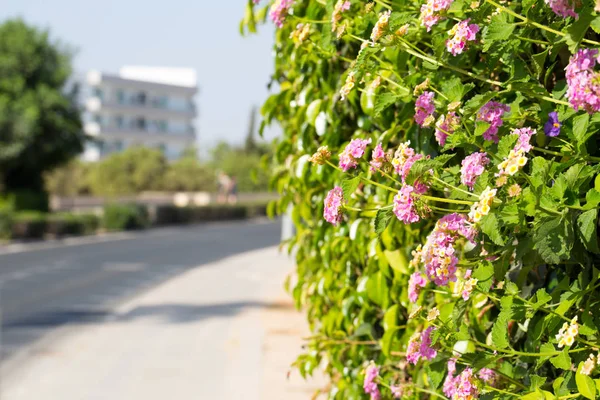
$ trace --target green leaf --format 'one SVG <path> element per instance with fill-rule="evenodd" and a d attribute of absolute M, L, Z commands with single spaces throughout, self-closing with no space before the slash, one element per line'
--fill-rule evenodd
<path fill-rule="evenodd" d="M 396 103 L 401 97 L 391 92 L 385 92 L 380 94 L 375 97 L 374 116 L 377 117 L 386 109 L 390 106 Z"/>
<path fill-rule="evenodd" d="M 313 126 L 315 125 L 315 121 L 319 113 L 322 101 L 321 99 L 316 99 L 310 103 L 306 110 L 306 118 L 308 123 Z"/>
<path fill-rule="evenodd" d="M 600 17 L 593 18 L 595 19 L 591 21 L 590 26 L 596 33 L 600 33 Z"/>
<path fill-rule="evenodd" d="M 482 218 L 479 225 L 483 233 L 484 233 L 496 244 L 500 246 L 504 245 L 504 240 L 503 242 L 502 236 L 499 229 L 499 225 L 495 214 L 491 213 Z"/>
<path fill-rule="evenodd" d="M 398 310 L 398 304 L 396 304 L 388 308 L 388 309 L 384 315 L 383 322 L 383 327 L 386 331 L 391 329 L 397 326 Z"/>
<path fill-rule="evenodd" d="M 481 136 L 488 130 L 491 125 L 490 123 L 485 122 L 481 121 L 477 121 L 476 124 L 475 129 L 475 133 L 474 131 L 475 136 Z"/>
<path fill-rule="evenodd" d="M 366 289 L 367 295 L 371 301 L 383 308 L 386 308 L 389 300 L 389 290 L 386 279 L 383 273 L 380 271 L 370 276 L 366 284 Z"/>
<path fill-rule="evenodd" d="M 573 134 L 578 144 L 578 148 L 582 148 L 589 137 L 588 132 L 589 119 L 590 117 L 588 113 L 584 113 L 573 118 Z"/>
<path fill-rule="evenodd" d="M 586 193 L 586 202 L 585 207 L 586 209 L 590 209 L 596 207 L 599 203 L 600 205 L 600 192 L 598 189 L 594 188 L 595 189 L 592 189 Z M 600 182 L 597 177 L 595 181 Z"/>
<path fill-rule="evenodd" d="M 448 103 L 449 102 L 461 101 L 464 95 L 474 88 L 474 84 L 471 83 L 465 84 L 462 83 L 460 78 L 454 76 L 454 78 L 442 81 L 441 83 L 442 91 L 448 99 Z"/>
<path fill-rule="evenodd" d="M 386 250 L 385 249 L 384 254 L 389 264 L 394 270 L 399 272 L 403 274 L 409 274 L 408 265 L 408 261 L 400 249 L 392 251 Z"/>
<path fill-rule="evenodd" d="M 360 176 L 359 178 L 358 176 L 353 178 L 344 180 L 341 185 L 343 193 L 343 200 L 347 202 L 351 197 L 358 187 L 360 183 Z"/>
<path fill-rule="evenodd" d="M 545 304 L 552 300 L 552 298 L 543 287 L 536 292 L 536 302 L 534 303 L 534 307 L 536 310 L 538 309 Z"/>
<path fill-rule="evenodd" d="M 550 362 L 557 368 L 559 368 L 565 370 L 570 370 L 571 366 L 571 359 L 568 352 L 568 348 L 565 348 L 560 354 L 554 357 L 550 358 Z"/>
<path fill-rule="evenodd" d="M 508 331 L 508 324 L 511 318 L 513 313 L 512 309 L 513 301 L 513 297 L 509 296 L 501 298 L 501 310 L 496 320 L 493 325 L 492 330 L 492 339 L 494 346 L 500 349 L 503 349 L 509 346 Z"/>
<path fill-rule="evenodd" d="M 544 67 L 547 56 L 549 52 L 549 48 L 547 48 L 547 49 L 540 53 L 532 55 L 532 60 L 534 61 L 534 65 L 539 79 L 545 72 L 546 71 Z"/>
<path fill-rule="evenodd" d="M 575 53 L 581 41 L 585 35 L 592 21 L 595 17 L 588 8 L 579 12 L 579 17 L 576 22 L 571 25 L 567 31 L 567 35 L 565 36 L 566 42 L 568 46 L 571 53 Z"/>
<path fill-rule="evenodd" d="M 437 389 L 441 384 L 445 374 L 446 370 L 446 361 L 438 361 L 436 362 L 431 362 L 426 364 L 426 371 L 428 379 L 430 384 L 433 389 Z"/>
<path fill-rule="evenodd" d="M 514 146 L 517 141 L 519 136 L 514 134 L 510 134 L 512 135 L 507 135 L 502 137 L 499 142 L 498 145 L 498 157 L 504 158 L 507 157 L 510 152 L 514 147 Z"/>
<path fill-rule="evenodd" d="M 550 217 L 542 220 L 542 221 L 534 232 L 533 240 L 535 244 L 534 247 L 545 261 L 552 264 L 556 264 L 563 260 L 568 258 L 573 244 L 573 228 L 571 223 L 566 218 L 556 217 Z"/>
<path fill-rule="evenodd" d="M 386 229 L 390 222 L 394 214 L 392 209 L 387 208 L 385 209 L 379 209 L 377 212 L 374 223 L 375 227 L 375 231 L 379 236 Z"/>
<path fill-rule="evenodd" d="M 594 208 L 596 209 L 589 210 L 583 213 L 578 217 L 577 222 L 578 232 L 581 239 L 586 249 L 596 254 L 600 253 L 600 250 L 598 246 L 597 229 L 598 209 Z"/>
<path fill-rule="evenodd" d="M 487 52 L 494 43 L 500 41 L 505 41 L 510 38 L 516 26 L 515 24 L 511 23 L 505 22 L 502 17 L 494 16 L 489 24 L 484 31 L 483 38 L 483 51 Z"/>
<path fill-rule="evenodd" d="M 487 293 L 490 289 L 492 284 L 493 284 L 494 270 L 492 263 L 488 262 L 481 262 L 479 266 L 475 269 L 472 276 L 478 280 L 477 286 L 483 293 Z"/>
<path fill-rule="evenodd" d="M 576 384 L 580 394 L 589 399 L 594 400 L 596 395 L 596 387 L 593 380 L 588 376 L 581 373 L 581 370 L 583 366 L 584 362 L 580 362 L 576 372 L 575 377 Z"/>

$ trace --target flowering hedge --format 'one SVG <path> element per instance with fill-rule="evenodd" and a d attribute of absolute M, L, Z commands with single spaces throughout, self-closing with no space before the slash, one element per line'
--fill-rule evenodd
<path fill-rule="evenodd" d="M 282 195 L 274 210 L 283 213 L 290 205 L 298 234 L 288 242 L 297 259 L 297 274 L 287 282 L 298 306 L 306 309 L 313 333 L 295 364 L 304 375 L 321 366 L 331 378 L 329 398 L 567 399 L 596 397 L 600 390 L 598 359 L 600 317 L 593 311 L 600 305 L 597 230 L 600 195 L 600 67 L 600 19 L 591 0 L 502 1 L 496 0 L 375 0 L 369 3 L 355 0 L 277 0 L 267 5 L 249 0 L 243 27 L 253 31 L 257 22 L 270 18 L 277 24 L 274 80 L 280 90 L 263 105 L 264 125 L 276 120 L 285 132 L 275 145 L 274 185 Z"/>

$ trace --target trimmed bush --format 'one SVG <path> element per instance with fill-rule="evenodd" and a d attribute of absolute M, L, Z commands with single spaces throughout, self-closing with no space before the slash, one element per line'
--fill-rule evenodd
<path fill-rule="evenodd" d="M 9 209 L 4 209 L 0 208 L 0 239 L 10 239 L 12 235 L 13 212 Z"/>
<path fill-rule="evenodd" d="M 147 208 L 141 205 L 131 204 L 120 205 L 118 204 L 105 205 L 103 219 L 103 227 L 108 230 L 113 231 L 143 229 L 149 227 L 149 218 Z"/>
<path fill-rule="evenodd" d="M 16 212 L 12 220 L 12 233 L 11 235 L 13 239 L 39 239 L 43 238 L 46 232 L 47 224 L 47 215 L 43 213 L 32 211 L 24 211 L 22 212 Z"/>
<path fill-rule="evenodd" d="M 26 190 L 20 190 L 5 194 L 0 201 L 0 204 L 16 211 L 31 211 L 48 212 L 49 197 L 46 192 L 42 192 Z"/>

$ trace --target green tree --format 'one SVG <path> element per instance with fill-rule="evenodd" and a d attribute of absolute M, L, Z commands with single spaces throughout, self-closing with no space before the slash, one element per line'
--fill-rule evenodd
<path fill-rule="evenodd" d="M 89 163 L 85 163 L 76 159 L 66 164 L 46 173 L 45 176 L 45 185 L 46 189 L 50 194 L 58 196 L 74 196 L 86 194 L 90 193 L 89 182 L 89 174 L 94 165 Z"/>
<path fill-rule="evenodd" d="M 163 189 L 169 191 L 213 191 L 215 188 L 215 175 L 213 170 L 208 166 L 201 164 L 198 158 L 196 148 L 188 147 L 182 154 L 181 158 L 169 165 L 168 169 L 165 175 Z"/>
<path fill-rule="evenodd" d="M 6 191 L 30 190 L 36 192 L 42 192 L 44 187 L 43 173 L 66 162 L 82 151 L 85 137 L 75 100 L 76 90 L 65 93 L 66 84 L 71 74 L 71 53 L 60 45 L 50 39 L 48 31 L 38 29 L 27 25 L 20 19 L 6 21 L 0 27 L 0 168 L 2 185 Z"/>
<path fill-rule="evenodd" d="M 96 195 L 108 196 L 138 193 L 144 191 L 161 190 L 167 168 L 167 161 L 163 154 L 160 150 L 142 147 L 132 147 L 122 152 L 113 154 L 93 166 L 90 173 L 89 182 L 92 193 Z"/>
<path fill-rule="evenodd" d="M 266 144 L 256 144 L 255 151 L 248 151 L 243 147 L 239 147 L 233 146 L 225 142 L 219 142 L 211 152 L 211 164 L 215 170 L 221 170 L 230 176 L 235 178 L 237 182 L 238 191 L 243 192 L 267 191 L 268 187 L 269 175 L 268 170 L 262 167 L 262 161 L 263 157 L 267 157 L 268 148 Z"/>

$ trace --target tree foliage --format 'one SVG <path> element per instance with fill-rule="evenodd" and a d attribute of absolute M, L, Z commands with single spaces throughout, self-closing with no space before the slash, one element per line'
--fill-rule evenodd
<path fill-rule="evenodd" d="M 60 45 L 51 40 L 47 31 L 43 31 L 27 25 L 21 19 L 7 21 L 0 25 L 0 174 L 5 190 L 26 189 L 41 190 L 43 186 L 43 173 L 67 161 L 82 151 L 85 138 L 75 100 L 76 90 L 66 94 L 66 84 L 71 74 L 70 53 Z"/>

